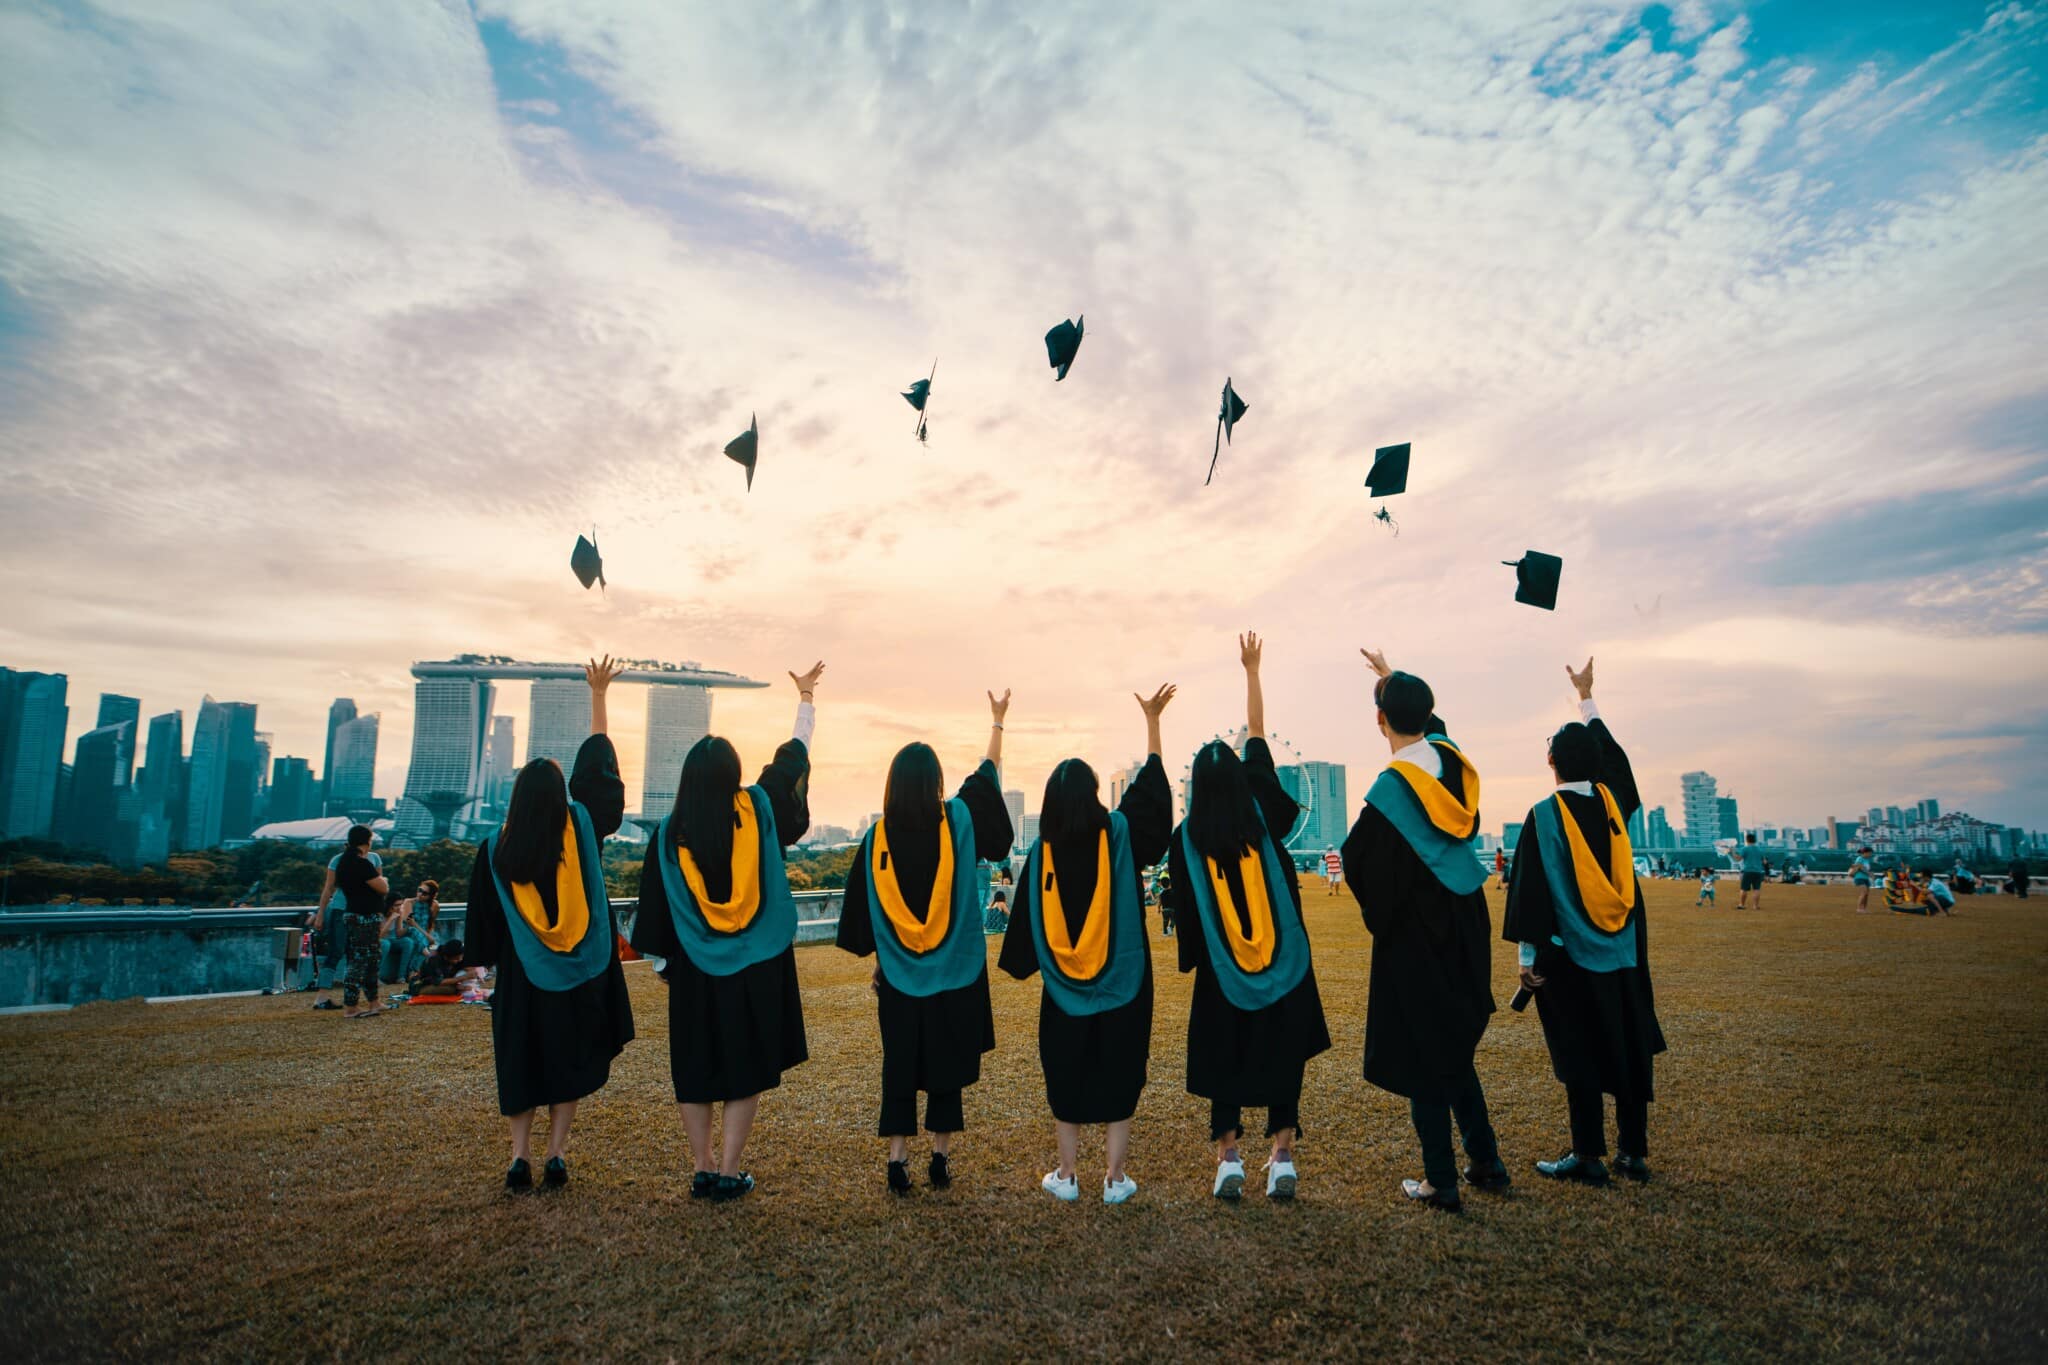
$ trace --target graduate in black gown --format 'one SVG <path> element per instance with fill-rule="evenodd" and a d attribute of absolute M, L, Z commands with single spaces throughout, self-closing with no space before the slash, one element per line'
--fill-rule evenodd
<path fill-rule="evenodd" d="M 707 736 L 694 745 L 684 760 L 673 810 L 651 836 L 642 873 L 639 909 L 630 943 L 645 956 L 663 960 L 658 972 L 669 988 L 670 1055 L 674 1091 L 694 1162 L 691 1195 L 725 1202 L 749 1193 L 755 1181 L 740 1165 L 762 1093 L 779 1085 L 783 1074 L 809 1058 L 794 953 L 796 914 L 782 855 L 808 831 L 809 747 L 814 724 L 814 690 L 824 668 L 821 662 L 804 675 L 789 673 L 800 695 L 792 740 L 782 744 L 753 787 L 742 787 L 738 753 L 723 737 Z M 713 1104 L 724 1104 L 718 1158 L 712 1148 Z"/>
<path fill-rule="evenodd" d="M 1056 1129 L 1060 1165 L 1042 1179 L 1042 1187 L 1061 1201 L 1076 1201 L 1079 1128 L 1084 1124 L 1108 1125 L 1104 1203 L 1120 1204 L 1138 1188 L 1125 1169 L 1133 1114 L 1147 1077 L 1154 986 L 1139 870 L 1159 862 L 1172 830 L 1172 795 L 1161 760 L 1159 717 L 1175 689 L 1165 685 L 1149 700 L 1137 698 L 1147 720 L 1148 759 L 1113 813 L 1102 807 L 1095 771 L 1081 759 L 1063 760 L 1048 779 L 1041 809 L 1040 837 L 1031 846 L 997 965 L 1017 979 L 1042 976 L 1039 1052 Z"/>
<path fill-rule="evenodd" d="M 1464 1178 L 1481 1189 L 1502 1190 L 1509 1184 L 1474 1063 L 1477 1047 L 1495 1007 L 1490 984 L 1491 922 L 1483 891 L 1486 870 L 1470 847 L 1479 825 L 1479 777 L 1434 713 L 1435 695 L 1421 678 L 1389 669 L 1382 655 L 1362 650 L 1378 677 L 1375 687 L 1376 722 L 1391 750 L 1390 764 L 1376 777 L 1342 851 L 1345 876 L 1373 939 L 1363 1065 L 1365 1080 L 1406 1099 L 1423 1152 L 1424 1177 L 1402 1181 L 1404 1196 L 1450 1212 L 1462 1208 L 1450 1132 L 1454 1116 L 1469 1160 Z"/>
<path fill-rule="evenodd" d="M 1593 660 L 1581 671 L 1566 669 L 1580 700 L 1582 723 L 1567 724 L 1553 735 L 1548 752 L 1558 791 L 1528 813 L 1510 879 L 1503 937 L 1520 945 L 1521 981 L 1534 995 L 1556 1077 L 1566 1088 L 1572 1150 L 1555 1161 L 1537 1161 L 1537 1171 L 1549 1178 L 1599 1184 L 1608 1182 L 1603 1095 L 1614 1095 L 1618 1144 L 1612 1170 L 1641 1182 L 1647 1179 L 1647 1109 L 1653 1098 L 1653 1058 L 1667 1047 L 1655 1011 L 1642 892 L 1636 880 L 1626 824 L 1641 803 L 1628 759 L 1605 725 L 1593 700 Z"/>
<path fill-rule="evenodd" d="M 1305 1062 L 1331 1046 L 1301 914 L 1301 895 L 1294 862 L 1282 851 L 1300 808 L 1280 783 L 1264 733 L 1260 640 L 1251 633 L 1239 639 L 1247 686 L 1247 737 L 1243 759 L 1222 740 L 1203 746 L 1191 766 L 1188 816 L 1168 845 L 1168 885 L 1161 902 L 1179 924 L 1179 970 L 1195 972 L 1187 1039 L 1187 1090 L 1211 1101 L 1211 1140 L 1216 1144 L 1218 1165 L 1212 1192 L 1218 1199 L 1240 1198 L 1245 1174 L 1239 1150 L 1244 1107 L 1266 1108 L 1271 1149 L 1266 1192 L 1270 1198 L 1293 1198 L 1298 1177 L 1292 1154 L 1300 1127 L 1300 1100 Z"/>
<path fill-rule="evenodd" d="M 950 1140 L 964 1128 L 963 1091 L 980 1079 L 981 1056 L 995 1047 L 978 864 L 1006 859 L 1014 836 L 999 777 L 1004 719 L 1010 702 L 1007 690 L 1000 700 L 989 694 L 992 718 L 986 755 L 949 803 L 938 757 L 927 743 L 911 743 L 896 754 L 887 777 L 881 820 L 868 831 L 848 872 L 837 935 L 838 946 L 859 956 L 878 956 L 874 977 L 881 1040 L 881 1102 L 877 1133 L 889 1141 L 887 1186 L 899 1195 L 910 1192 L 907 1139 L 917 1131 L 917 1092 L 927 1094 L 925 1128 L 933 1136 L 928 1178 L 934 1189 L 951 1185 Z"/>
<path fill-rule="evenodd" d="M 510 1118 L 513 1161 L 505 1179 L 508 1190 L 531 1189 L 530 1134 L 537 1106 L 551 1110 L 543 1182 L 552 1188 L 567 1184 L 566 1143 L 578 1101 L 606 1085 L 612 1061 L 635 1034 L 601 862 L 601 843 L 621 826 L 626 795 L 607 728 L 607 688 L 624 666 L 606 657 L 585 668 L 591 695 L 592 733 L 580 749 L 566 785 L 558 764 L 546 758 L 529 761 L 516 778 L 503 824 L 479 849 L 471 873 L 466 934 L 467 964 L 497 968 L 491 1007 L 493 1047 L 501 1112 Z"/>

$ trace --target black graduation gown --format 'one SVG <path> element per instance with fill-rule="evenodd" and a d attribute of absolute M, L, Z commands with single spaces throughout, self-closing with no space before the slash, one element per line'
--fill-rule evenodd
<path fill-rule="evenodd" d="M 501 1113 L 511 1117 L 542 1105 L 573 1102 L 597 1091 L 608 1081 L 611 1062 L 635 1035 L 629 994 L 619 960 L 609 905 L 591 907 L 594 932 L 604 932 L 612 943 L 608 967 L 594 979 L 563 993 L 544 990 L 532 985 L 513 946 L 485 849 L 480 845 L 471 873 L 465 937 L 466 964 L 495 967 L 497 977 L 491 1000 L 493 1046 Z M 591 735 L 581 746 L 568 781 L 570 795 L 587 808 L 600 846 L 622 823 L 625 795 L 614 748 L 606 735 Z M 550 922 L 559 914 L 556 888 L 550 878 L 536 885 Z"/>
<path fill-rule="evenodd" d="M 1470 1075 L 1475 1053 L 1495 1006 L 1490 983 L 1491 923 L 1483 888 L 1461 896 L 1447 889 L 1382 813 L 1369 804 L 1362 809 L 1342 849 L 1345 878 L 1373 938 L 1363 1062 L 1364 1079 L 1383 1090 L 1426 1103 L 1447 1103 Z M 1448 763 L 1443 777 L 1448 789 L 1462 799 L 1461 774 Z M 1433 719 L 1432 732 L 1443 733 L 1441 722 Z"/>
<path fill-rule="evenodd" d="M 1169 883 L 1163 901 L 1178 926 L 1179 971 L 1194 973 L 1187 1042 L 1187 1089 L 1190 1094 L 1242 1107 L 1265 1107 L 1298 1099 L 1300 1073 L 1306 1061 L 1331 1046 L 1312 961 L 1302 981 L 1288 994 L 1264 1009 L 1247 1012 L 1229 1004 L 1217 982 L 1192 889 L 1195 870 L 1188 868 L 1181 831 L 1176 828 L 1168 848 Z M 1280 784 L 1266 741 L 1253 737 L 1247 744 L 1244 760 L 1251 790 L 1277 851 L 1298 817 L 1299 806 Z M 1244 895 L 1240 871 L 1235 863 L 1225 863 L 1224 872 L 1233 903 L 1226 910 L 1240 915 L 1240 926 L 1249 931 L 1242 910 Z M 1298 911 L 1302 903 L 1296 869 L 1283 850 L 1288 893 Z"/>
<path fill-rule="evenodd" d="M 904 994 L 878 974 L 876 989 L 882 1049 L 882 1093 L 884 1097 L 913 1098 L 917 1092 L 960 1090 L 979 1081 L 982 1054 L 994 1050 L 995 1040 L 987 970 L 968 986 L 923 997 Z M 985 761 L 963 781 L 958 794 L 970 811 L 977 859 L 993 862 L 1007 857 L 1014 834 L 994 765 Z M 921 923 L 926 917 L 939 854 L 936 825 L 921 838 L 891 839 L 889 851 L 906 906 Z M 837 934 L 837 946 L 861 957 L 876 953 L 873 921 L 867 905 L 867 869 L 858 856 L 849 869 Z M 971 923 L 978 933 L 982 909 L 969 906 Z"/>
<path fill-rule="evenodd" d="M 1592 972 L 1580 967 L 1551 939 L 1556 933 L 1556 908 L 1545 873 L 1532 810 L 1526 820 L 1510 876 L 1503 935 L 1509 942 L 1538 944 L 1535 972 L 1547 979 L 1534 996 L 1557 1079 L 1567 1085 L 1646 1102 L 1654 1100 L 1653 1057 L 1667 1048 L 1656 1014 L 1649 963 L 1646 915 L 1640 882 L 1632 914 L 1636 940 L 1637 967 L 1611 972 Z M 1594 781 L 1611 791 L 1624 823 L 1642 805 L 1627 757 L 1598 718 L 1588 723 L 1601 751 Z M 1565 791 L 1562 801 L 1583 835 L 1592 855 L 1604 866 L 1612 844 L 1607 815 L 1597 792 L 1587 797 Z"/>
<path fill-rule="evenodd" d="M 672 1082 L 678 1103 L 707 1103 L 742 1099 L 779 1086 L 782 1073 L 809 1059 L 793 948 L 729 976 L 708 975 L 692 964 L 677 937 L 658 859 L 674 855 L 651 839 L 643 867 L 639 908 L 630 944 L 642 954 L 664 959 L 668 993 Z M 802 838 L 809 826 L 807 793 L 810 764 L 805 743 L 794 739 L 783 743 L 757 782 L 767 795 L 780 842 L 787 848 Z M 730 894 L 730 867 L 701 867 L 707 893 L 717 899 Z"/>
<path fill-rule="evenodd" d="M 1153 979 L 1148 946 L 1141 986 L 1131 1003 L 1095 1015 L 1068 1016 L 1041 991 L 1039 1050 L 1051 1110 L 1058 1121 L 1079 1124 L 1115 1123 L 1132 1117 L 1147 1077 L 1153 1006 Z M 1142 869 L 1156 864 L 1163 855 L 1172 829 L 1172 794 L 1160 758 L 1151 755 L 1117 808 L 1127 819 L 1138 905 L 1142 905 Z M 1091 838 L 1052 848 L 1065 884 L 1061 902 L 1071 933 L 1077 936 L 1084 924 L 1098 870 L 1099 840 Z M 1017 883 L 1014 907 L 998 960 L 1000 969 L 1024 981 L 1040 970 L 1029 918 L 1038 914 L 1037 890 L 1029 877 Z M 1137 931 L 1150 935 L 1141 914 Z"/>

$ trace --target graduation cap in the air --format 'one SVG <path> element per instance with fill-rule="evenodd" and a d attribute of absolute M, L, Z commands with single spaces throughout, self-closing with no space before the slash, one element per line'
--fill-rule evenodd
<path fill-rule="evenodd" d="M 1205 481 L 1206 487 L 1212 479 L 1221 444 L 1228 439 L 1236 421 L 1240 419 L 1249 407 L 1235 392 L 1228 376 L 1222 391 L 1215 445 L 1212 451 L 1212 463 Z"/>
<path fill-rule="evenodd" d="M 1561 576 L 1562 558 L 1531 550 L 1520 561 L 1502 561 L 1507 565 L 1516 569 L 1518 585 L 1514 601 L 1554 611 Z"/>
<path fill-rule="evenodd" d="M 1064 321 L 1048 331 L 1045 336 L 1049 365 L 1057 370 L 1056 382 L 1065 378 L 1076 356 L 1084 334 L 1084 316 Z"/>
<path fill-rule="evenodd" d="M 926 441 L 927 429 L 927 407 L 936 370 L 936 359 L 930 377 L 917 380 L 901 395 L 920 413 L 914 433 L 921 442 Z"/>
<path fill-rule="evenodd" d="M 595 529 L 589 539 L 579 534 L 570 561 L 572 570 L 586 591 L 595 581 L 602 589 L 605 585 L 602 559 L 594 539 Z"/>
<path fill-rule="evenodd" d="M 749 429 L 725 445 L 724 453 L 730 459 L 744 466 L 747 476 L 747 485 L 750 490 L 758 455 L 758 428 L 757 415 L 750 415 Z"/>
<path fill-rule="evenodd" d="M 1405 492 L 1411 446 L 1407 443 L 1377 449 L 1366 483 L 1372 496 L 1382 498 L 1393 496 Z M 1375 519 L 1399 533 L 1399 527 L 1383 504 L 1375 513 Z"/>

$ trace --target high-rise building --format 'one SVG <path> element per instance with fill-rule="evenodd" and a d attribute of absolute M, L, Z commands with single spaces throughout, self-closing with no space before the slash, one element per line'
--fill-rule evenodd
<path fill-rule="evenodd" d="M 649 819 L 668 816 L 673 806 L 682 763 L 690 748 L 710 731 L 711 694 L 708 688 L 692 686 L 656 686 L 649 689 L 644 755 L 641 816 Z M 588 693 L 586 685 L 575 684 L 584 693 L 584 729 L 577 739 L 578 747 L 588 732 Z M 536 694 L 544 684 L 534 683 Z"/>
<path fill-rule="evenodd" d="M 1503 827 L 1502 843 L 1505 851 L 1512 853 L 1516 850 L 1521 832 L 1523 828 L 1523 822 L 1506 822 Z"/>
<path fill-rule="evenodd" d="M 1639 850 L 1648 846 L 1646 813 L 1642 807 L 1638 806 L 1627 819 L 1627 833 L 1632 847 Z"/>
<path fill-rule="evenodd" d="M 133 752 L 133 722 L 123 721 L 86 732 L 76 743 L 67 800 L 56 824 L 56 836 L 67 845 L 111 854 L 116 851 L 118 800 L 123 787 L 116 781 L 122 756 Z"/>
<path fill-rule="evenodd" d="M 149 721 L 147 747 L 136 787 L 137 800 L 134 858 L 141 863 L 159 863 L 180 847 L 186 784 L 186 766 L 183 751 L 182 710 L 158 715 Z"/>
<path fill-rule="evenodd" d="M 333 776 L 334 756 L 337 732 L 340 727 L 357 718 L 358 710 L 353 698 L 336 698 L 330 705 L 322 765 L 316 777 L 323 784 L 330 784 Z"/>
<path fill-rule="evenodd" d="M 1671 850 L 1677 847 L 1677 840 L 1668 819 L 1666 808 L 1659 806 L 1650 810 L 1646 822 L 1647 846 L 1654 849 Z"/>
<path fill-rule="evenodd" d="M 1004 789 L 1003 798 L 1009 814 L 1012 830 L 1021 837 L 1024 822 L 1025 796 L 1022 790 Z"/>
<path fill-rule="evenodd" d="M 1902 808 L 1895 806 L 1885 806 L 1884 811 L 1884 823 L 1901 830 L 1909 823 Z"/>
<path fill-rule="evenodd" d="M 1040 816 L 1035 813 L 1023 816 L 1020 827 L 1019 846 L 1026 849 L 1039 838 Z"/>
<path fill-rule="evenodd" d="M 1918 820 L 1931 822 L 1939 818 L 1941 814 L 1939 801 L 1932 798 L 1922 798 L 1916 804 L 1916 815 Z"/>
<path fill-rule="evenodd" d="M 420 677 L 416 671 L 413 745 L 403 795 L 428 809 L 438 806 L 453 818 L 469 818 L 482 794 L 485 749 L 495 700 L 496 684 L 478 677 L 442 676 Z"/>
<path fill-rule="evenodd" d="M 209 695 L 203 699 L 194 731 L 186 797 L 184 839 L 186 848 L 201 850 L 218 847 L 226 841 L 245 838 L 253 828 L 256 789 L 256 704 L 239 702 L 218 702 Z"/>
<path fill-rule="evenodd" d="M 486 804 L 502 811 L 507 804 L 512 784 L 516 775 L 516 745 L 514 720 L 511 716 L 492 716 L 487 748 L 483 798 Z"/>
<path fill-rule="evenodd" d="M 1686 841 L 1689 845 L 1706 846 L 1718 838 L 1721 824 L 1716 779 L 1706 771 L 1696 771 L 1681 775 L 1681 806 L 1684 819 Z"/>
<path fill-rule="evenodd" d="M 587 684 L 582 680 L 536 679 L 530 684 L 530 708 L 525 762 L 545 757 L 553 759 L 567 772 L 572 768 L 576 754 L 590 733 L 591 717 L 590 696 Z"/>
<path fill-rule="evenodd" d="M 132 783 L 137 748 L 141 739 L 140 699 L 102 692 L 99 701 L 96 729 L 127 722 L 130 727 L 126 737 L 126 748 L 117 754 L 115 784 L 124 788 Z"/>
<path fill-rule="evenodd" d="M 273 733 L 258 730 L 255 734 L 255 756 L 258 794 L 259 800 L 268 789 L 274 746 L 274 737 Z"/>
<path fill-rule="evenodd" d="M 0 668 L 0 837 L 45 838 L 52 836 L 68 715 L 68 676 Z"/>
<path fill-rule="evenodd" d="M 329 815 L 348 815 L 371 808 L 379 740 L 381 712 L 356 716 L 337 727 L 331 737 L 330 769 L 327 775 L 324 812 Z"/>
<path fill-rule="evenodd" d="M 1716 798 L 1718 817 L 1718 837 L 1740 839 L 1741 833 L 1737 800 L 1732 796 Z"/>
<path fill-rule="evenodd" d="M 1344 765 L 1306 759 L 1299 765 L 1279 765 L 1275 771 L 1280 784 L 1307 812 L 1284 842 L 1287 848 L 1319 852 L 1341 846 L 1349 832 L 1348 816 L 1347 771 Z"/>
<path fill-rule="evenodd" d="M 273 760 L 269 786 L 267 818 L 268 822 L 283 822 L 304 819 L 319 815 L 321 800 L 308 759 L 294 756 L 279 756 Z"/>

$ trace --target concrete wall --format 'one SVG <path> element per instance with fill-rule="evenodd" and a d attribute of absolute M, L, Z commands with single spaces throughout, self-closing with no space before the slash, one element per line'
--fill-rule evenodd
<path fill-rule="evenodd" d="M 310 907 L 217 910 L 108 907 L 87 909 L 25 909 L 0 914 L 0 1009 L 146 996 L 173 996 L 268 989 L 276 979 L 278 930 L 302 927 Z M 799 942 L 829 941 L 834 937 L 841 897 L 839 892 L 798 893 Z M 443 936 L 460 936 L 467 907 L 443 905 L 440 922 Z M 614 915 L 622 931 L 630 933 L 638 901 L 613 901 Z"/>

